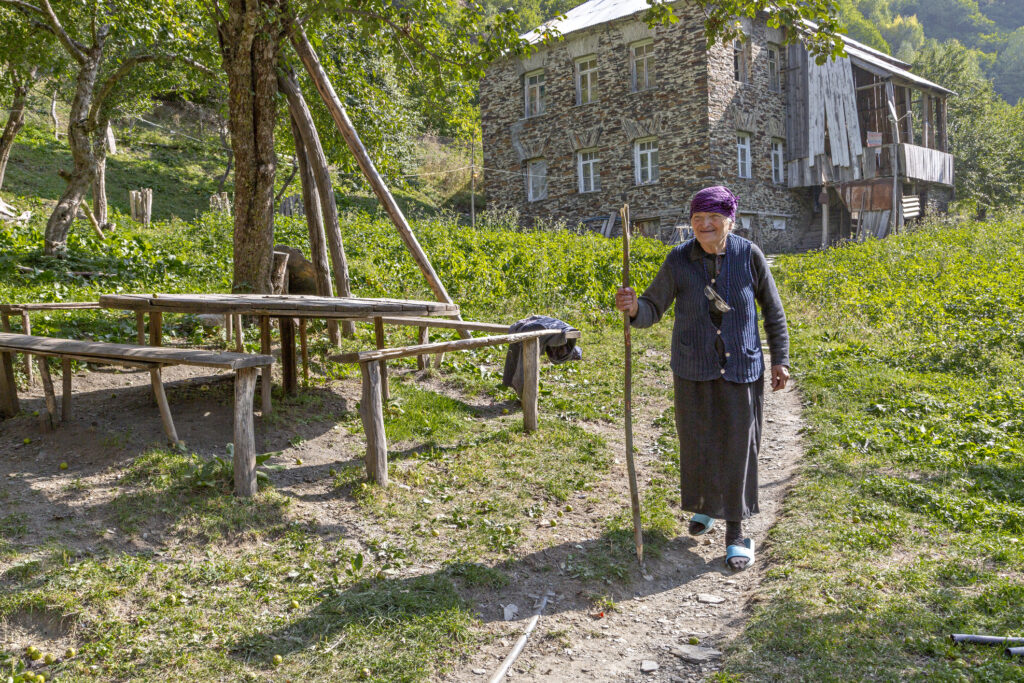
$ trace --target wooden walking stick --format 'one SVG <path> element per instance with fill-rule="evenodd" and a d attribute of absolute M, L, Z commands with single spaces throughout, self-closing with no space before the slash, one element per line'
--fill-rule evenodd
<path fill-rule="evenodd" d="M 623 315 L 624 327 L 625 365 L 624 400 L 626 451 L 626 458 L 630 491 L 636 550 L 639 564 L 643 565 L 643 542 L 640 503 L 633 454 L 633 444 L 631 384 L 632 365 L 631 360 L 631 337 L 630 314 L 624 310 Z M 630 287 L 629 261 L 630 245 L 630 221 L 628 204 L 624 204 L 620 211 L 623 226 L 622 230 L 623 238 L 623 287 Z"/>

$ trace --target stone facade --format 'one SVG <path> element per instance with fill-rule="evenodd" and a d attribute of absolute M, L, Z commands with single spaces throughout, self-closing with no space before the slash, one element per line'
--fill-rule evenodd
<path fill-rule="evenodd" d="M 759 20 L 744 28 L 750 37 L 741 50 L 746 83 L 735 80 L 733 47 L 718 45 L 706 51 L 702 14 L 686 6 L 676 7 L 681 21 L 671 26 L 648 27 L 638 15 L 577 31 L 525 58 L 508 58 L 492 64 L 480 88 L 486 190 L 490 206 L 516 207 L 526 225 L 538 220 L 583 222 L 597 229 L 627 201 L 642 232 L 670 243 L 680 238 L 687 223 L 689 200 L 699 188 L 716 184 L 728 185 L 740 197 L 741 229 L 768 251 L 794 250 L 813 221 L 811 189 L 793 189 L 772 180 L 772 142 L 785 140 L 784 49 L 777 50 L 780 91 L 769 85 L 768 45 L 782 45 L 782 36 Z M 634 90 L 632 48 L 649 42 L 653 47 L 653 81 L 650 88 Z M 597 95 L 594 101 L 577 105 L 577 62 L 592 57 L 597 60 Z M 658 179 L 648 184 L 637 184 L 637 141 L 657 141 Z M 599 159 L 600 191 L 580 192 L 578 153 L 594 151 Z M 527 117 L 524 78 L 544 70 L 544 112 Z M 529 200 L 527 170 L 531 159 L 546 162 L 547 196 Z M 739 178 L 737 132 L 750 135 L 750 179 Z"/>

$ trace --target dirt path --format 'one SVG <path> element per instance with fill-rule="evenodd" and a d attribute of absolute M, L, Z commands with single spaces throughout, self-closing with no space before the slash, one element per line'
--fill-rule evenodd
<path fill-rule="evenodd" d="M 720 667 L 716 651 L 739 633 L 766 569 L 766 533 L 777 517 L 802 455 L 800 401 L 791 384 L 786 391 L 773 393 L 766 387 L 765 428 L 759 465 L 761 513 L 745 525 L 746 534 L 755 539 L 759 561 L 749 570 L 735 574 L 724 566 L 724 525 L 718 524 L 707 536 L 697 539 L 684 535 L 673 540 L 658 558 L 647 562 L 648 576 L 607 590 L 615 597 L 615 608 L 598 614 L 589 595 L 574 589 L 580 582 L 565 577 L 564 562 L 573 549 L 585 548 L 582 538 L 600 536 L 600 529 L 568 523 L 564 543 L 536 554 L 523 563 L 537 571 L 520 573 L 509 587 L 476 607 L 495 635 L 494 641 L 446 681 L 487 680 L 508 654 L 525 627 L 539 596 L 548 595 L 550 600 L 526 646 L 510 672 L 508 680 L 537 681 L 587 680 L 604 681 L 699 681 Z M 655 441 L 653 418 L 668 406 L 641 402 L 636 405 L 636 446 L 642 451 L 637 463 L 640 485 L 649 480 L 654 457 L 646 446 Z M 624 463 L 618 462 L 608 483 L 610 506 L 629 506 Z M 511 602 L 520 607 L 521 619 L 502 621 L 502 606 Z M 622 437 L 609 434 L 609 440 L 622 453 Z M 593 520 L 602 519 L 597 510 L 589 510 Z M 692 637 L 699 639 L 699 647 L 690 646 Z M 708 657 L 702 664 L 687 660 Z"/>

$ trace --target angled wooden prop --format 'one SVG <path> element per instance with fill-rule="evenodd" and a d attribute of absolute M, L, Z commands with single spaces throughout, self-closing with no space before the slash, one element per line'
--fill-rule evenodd
<path fill-rule="evenodd" d="M 633 444 L 631 384 L 632 365 L 631 358 L 631 330 L 629 313 L 624 311 L 623 316 L 624 325 L 625 365 L 624 399 L 626 452 L 626 458 L 630 491 L 636 550 L 639 564 L 643 565 L 643 543 L 640 502 L 633 453 Z M 623 247 L 623 287 L 630 287 L 629 261 L 630 249 L 630 220 L 628 203 L 619 210 L 622 219 Z"/>

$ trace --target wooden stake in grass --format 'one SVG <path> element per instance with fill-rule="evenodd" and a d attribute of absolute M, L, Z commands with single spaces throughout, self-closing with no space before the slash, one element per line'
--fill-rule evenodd
<path fill-rule="evenodd" d="M 636 550 L 639 564 L 643 565 L 643 542 L 640 503 L 633 454 L 633 438 L 631 406 L 631 376 L 632 372 L 631 353 L 631 339 L 630 316 L 628 312 L 623 312 L 624 329 L 625 365 L 624 397 L 626 458 L 630 491 Z M 630 287 L 629 261 L 630 247 L 630 221 L 628 204 L 624 204 L 620 211 L 622 222 L 623 246 L 623 287 Z"/>

